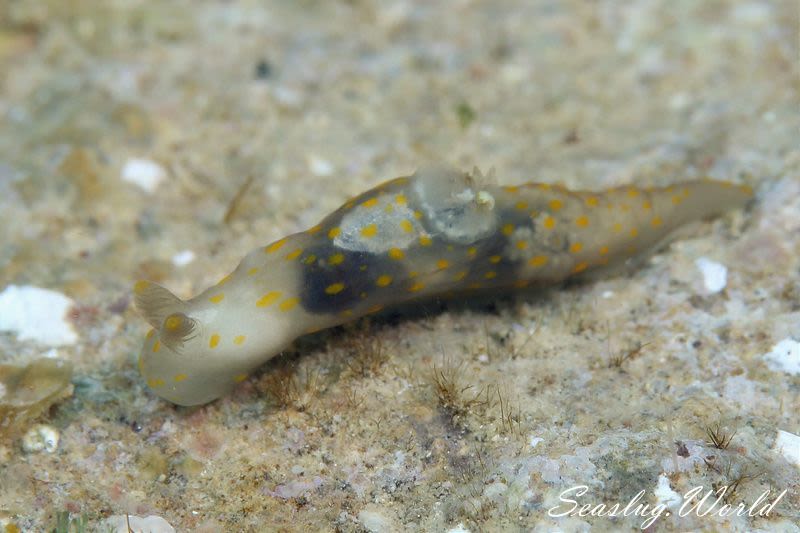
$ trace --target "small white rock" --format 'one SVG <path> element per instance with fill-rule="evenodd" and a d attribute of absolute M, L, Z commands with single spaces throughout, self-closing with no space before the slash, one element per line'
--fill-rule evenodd
<path fill-rule="evenodd" d="M 470 533 L 470 530 L 468 529 L 460 522 L 460 523 L 455 526 L 455 527 L 448 530 L 447 529 L 447 533 Z"/>
<path fill-rule="evenodd" d="M 334 168 L 332 164 L 327 160 L 314 155 L 310 155 L 308 159 L 308 163 L 310 171 L 317 176 L 323 176 L 321 177 L 329 176 L 333 174 Z"/>
<path fill-rule="evenodd" d="M 370 503 L 365 509 L 358 513 L 358 520 L 362 523 L 363 527 L 372 533 L 380 533 L 399 530 L 393 519 L 385 515 L 379 506 Z"/>
<path fill-rule="evenodd" d="M 194 261 L 196 257 L 195 253 L 191 250 L 184 250 L 177 253 L 172 257 L 172 263 L 177 267 L 182 267 L 187 265 Z"/>
<path fill-rule="evenodd" d="M 73 307 L 74 303 L 70 298 L 58 292 L 33 286 L 24 286 L 8 285 L 0 295 L 0 331 L 14 331 L 20 341 L 33 340 L 44 345 L 53 346 L 71 345 L 76 343 L 78 336 L 69 322 L 65 319 L 68 310 Z"/>
<path fill-rule="evenodd" d="M 531 448 L 534 448 L 545 439 L 531 435 L 529 440 L 529 444 Z"/>
<path fill-rule="evenodd" d="M 774 444 L 773 450 L 780 454 L 789 462 L 800 468 L 800 436 L 782 430 L 778 430 L 778 434 Z"/>
<path fill-rule="evenodd" d="M 132 158 L 127 160 L 122 169 L 121 177 L 124 181 L 132 183 L 138 186 L 148 193 L 153 193 L 156 189 L 161 181 L 166 177 L 166 172 L 163 167 L 154 161 L 147 159 Z"/>
<path fill-rule="evenodd" d="M 702 274 L 705 288 L 710 293 L 717 293 L 724 289 L 727 283 L 727 268 L 722 264 L 703 257 L 696 259 L 695 264 Z"/>
<path fill-rule="evenodd" d="M 682 499 L 680 494 L 673 490 L 670 486 L 668 477 L 664 474 L 659 475 L 657 488 L 653 491 L 659 504 L 663 505 L 669 508 L 673 507 L 681 503 Z"/>
<path fill-rule="evenodd" d="M 49 453 L 55 452 L 58 446 L 60 438 L 59 430 L 51 426 L 42 424 L 37 424 L 29 429 L 22 438 L 22 448 L 25 453 L 34 453 L 42 451 Z"/>
<path fill-rule="evenodd" d="M 763 356 L 767 363 L 768 367 L 772 370 L 777 371 L 782 371 L 792 375 L 800 375 L 800 342 L 790 338 L 782 340 L 772 347 L 771 351 Z"/>
<path fill-rule="evenodd" d="M 113 515 L 105 520 L 105 530 L 110 529 L 114 533 L 127 533 L 131 530 L 136 532 L 157 533 L 174 533 L 175 529 L 162 517 L 152 515 L 144 518 L 132 515 Z"/>

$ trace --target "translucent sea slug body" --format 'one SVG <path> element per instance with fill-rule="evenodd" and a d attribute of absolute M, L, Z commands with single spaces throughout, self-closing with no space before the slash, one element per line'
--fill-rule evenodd
<path fill-rule="evenodd" d="M 750 199 L 749 189 L 722 182 L 704 180 L 645 190 L 627 186 L 602 192 L 572 191 L 560 187 L 533 183 L 507 187 L 488 184 L 478 172 L 471 175 L 434 167 L 387 182 L 352 199 L 309 230 L 291 235 L 248 254 L 229 276 L 189 301 L 182 301 L 158 285 L 140 280 L 134 289 L 138 309 L 154 328 L 148 333 L 138 365 L 150 388 L 162 398 L 181 405 L 203 404 L 220 397 L 260 365 L 281 351 L 298 336 L 327 328 L 411 299 L 470 289 L 499 289 L 553 283 L 623 261 L 652 247 L 685 222 L 717 215 Z"/>

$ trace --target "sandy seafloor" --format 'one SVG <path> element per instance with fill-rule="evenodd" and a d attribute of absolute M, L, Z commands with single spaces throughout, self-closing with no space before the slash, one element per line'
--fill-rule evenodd
<path fill-rule="evenodd" d="M 43 356 L 72 363 L 71 383 L 44 412 L 4 430 L 0 445 L 0 522 L 7 531 L 50 531 L 60 519 L 87 520 L 89 530 L 105 530 L 127 514 L 182 531 L 598 531 L 638 529 L 646 517 L 547 516 L 566 488 L 588 486 L 581 503 L 625 504 L 643 489 L 642 503 L 668 506 L 649 531 L 800 531 L 800 158 L 798 11 L 796 2 L 695 0 L 576 1 L 184 1 L 166 2 L 9 0 L 0 4 L 0 290 L 6 299 L 0 314 L 0 364 L 23 366 Z M 146 325 L 130 304 L 135 279 L 151 278 L 186 298 L 216 282 L 253 248 L 310 226 L 354 194 L 434 159 L 465 170 L 493 168 L 502 185 L 534 180 L 595 189 L 627 183 L 649 185 L 705 176 L 752 184 L 757 196 L 749 209 L 691 227 L 683 237 L 631 271 L 597 281 L 472 302 L 434 302 L 310 338 L 241 384 L 234 393 L 205 407 L 177 408 L 149 393 L 135 367 Z M 679 497 L 697 485 L 711 491 L 726 484 L 737 488 L 727 502 L 751 504 L 764 491 L 787 491 L 767 517 L 679 515 Z M 27 287 L 48 289 L 69 297 L 67 313 L 47 299 L 21 310 L 12 296 Z M 457 397 L 441 401 L 433 375 L 445 375 Z M 51 436 L 49 451 L 23 444 L 35 433 Z M 704 259 L 723 266 L 726 279 L 698 267 Z M 0 407 L 16 402 L 7 384 L 0 389 Z M 720 450 L 710 443 L 709 430 L 730 442 Z"/>

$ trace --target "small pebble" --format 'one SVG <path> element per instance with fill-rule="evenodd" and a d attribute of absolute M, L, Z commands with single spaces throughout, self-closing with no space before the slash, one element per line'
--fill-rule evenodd
<path fill-rule="evenodd" d="M 58 446 L 60 438 L 59 430 L 49 425 L 41 424 L 37 424 L 27 431 L 22 440 L 22 448 L 25 453 L 34 453 L 42 451 L 49 453 L 55 452 Z"/>
<path fill-rule="evenodd" d="M 386 516 L 374 505 L 370 505 L 368 509 L 361 510 L 358 515 L 358 519 L 366 530 L 370 531 L 372 533 L 379 533 L 396 530 L 392 520 Z"/>
<path fill-rule="evenodd" d="M 787 338 L 782 340 L 772 347 L 771 351 L 763 356 L 766 361 L 769 368 L 774 371 L 782 371 L 792 375 L 800 375 L 800 342 L 791 338 Z"/>
<path fill-rule="evenodd" d="M 328 161 L 324 159 L 317 156 L 311 155 L 308 159 L 308 163 L 310 171 L 317 176 L 324 177 L 333 174 L 334 169 L 332 164 Z"/>
<path fill-rule="evenodd" d="M 659 504 L 669 508 L 674 506 L 683 501 L 681 495 L 675 491 L 670 487 L 669 478 L 664 474 L 660 474 L 657 487 L 654 491 L 654 495 L 655 495 Z"/>
<path fill-rule="evenodd" d="M 105 520 L 105 527 L 103 531 L 110 531 L 114 533 L 128 533 L 132 530 L 136 532 L 157 533 L 174 533 L 175 529 L 162 517 L 152 515 L 143 518 L 138 516 L 130 515 L 113 515 Z"/>
<path fill-rule="evenodd" d="M 182 267 L 187 265 L 194 261 L 196 257 L 195 253 L 191 250 L 184 250 L 177 253 L 172 257 L 172 263 L 177 267 Z"/>
<path fill-rule="evenodd" d="M 137 185 L 145 191 L 149 193 L 153 193 L 161 182 L 166 176 L 166 171 L 157 163 L 151 160 L 145 159 L 131 158 L 126 161 L 121 173 L 121 177 L 124 181 L 132 183 Z"/>
<path fill-rule="evenodd" d="M 696 267 L 700 270 L 703 277 L 704 284 L 706 291 L 712 294 L 717 293 L 724 289 L 727 283 L 727 268 L 720 263 L 701 257 L 695 261 Z"/>
<path fill-rule="evenodd" d="M 71 345 L 77 342 L 78 336 L 71 324 L 67 319 L 67 313 L 74 306 L 74 302 L 66 296 L 58 292 L 33 286 L 8 285 L 0 295 L 0 331 L 14 331 L 20 341 L 33 340 L 43 345 L 54 346 Z"/>
<path fill-rule="evenodd" d="M 782 430 L 778 430 L 778 434 L 773 447 L 774 451 L 780 454 L 790 463 L 800 468 L 800 436 Z"/>

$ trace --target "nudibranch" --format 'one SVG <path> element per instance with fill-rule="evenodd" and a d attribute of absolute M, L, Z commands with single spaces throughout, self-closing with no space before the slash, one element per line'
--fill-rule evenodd
<path fill-rule="evenodd" d="M 708 180 L 678 183 L 667 187 L 643 189 L 629 186 L 598 192 L 568 190 L 562 187 L 539 183 L 510 186 L 494 185 L 477 171 L 470 174 L 442 168 L 430 168 L 386 182 L 350 200 L 313 227 L 250 252 L 232 273 L 194 298 L 183 301 L 158 284 L 140 280 L 134 287 L 136 306 L 153 328 L 147 335 L 138 365 L 149 387 L 162 398 L 181 405 L 200 405 L 222 396 L 260 365 L 286 348 L 296 338 L 413 299 L 471 289 L 510 289 L 559 282 L 573 276 L 582 276 L 647 251 L 681 225 L 692 220 L 711 217 L 745 203 L 752 195 L 748 187 Z"/>

